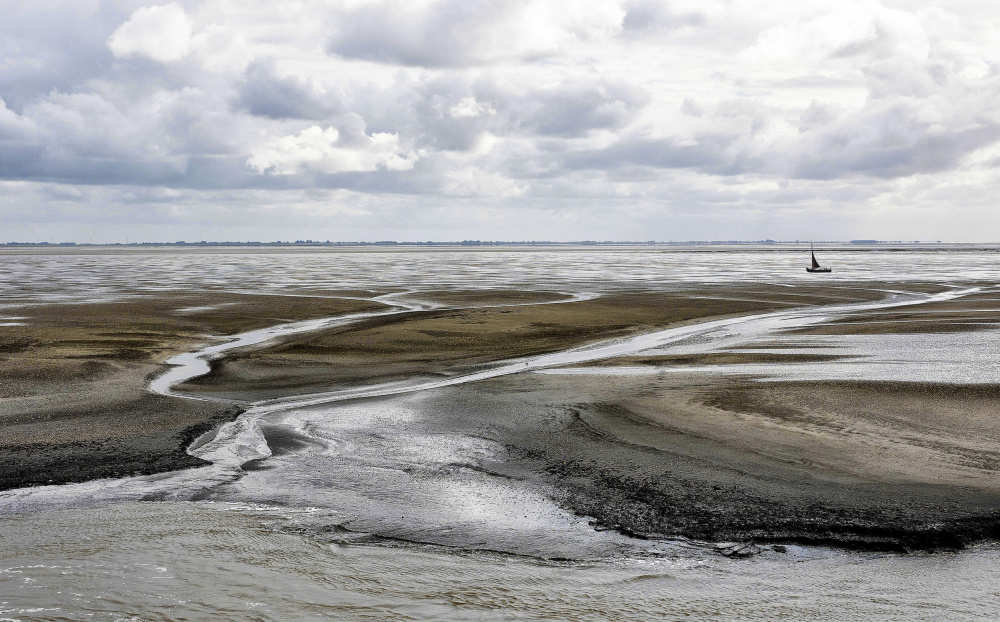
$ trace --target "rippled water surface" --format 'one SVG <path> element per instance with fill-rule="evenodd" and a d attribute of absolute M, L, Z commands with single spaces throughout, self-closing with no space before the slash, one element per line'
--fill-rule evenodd
<path fill-rule="evenodd" d="M 0 619 L 162 620 L 167 619 L 279 620 L 333 619 L 500 620 L 516 619 L 615 620 L 623 619 L 826 620 L 892 619 L 897 620 L 991 619 L 1000 604 L 995 578 L 998 550 L 982 547 L 956 554 L 916 555 L 857 555 L 791 547 L 784 553 L 769 553 L 744 561 L 697 553 L 612 559 L 588 563 L 550 562 L 478 552 L 466 552 L 394 543 L 361 545 L 297 536 L 288 527 L 303 517 L 257 507 L 207 504 L 150 503 L 58 512 L 30 517 L 0 518 L 4 550 L 0 568 Z"/>
<path fill-rule="evenodd" d="M 556 248 L 545 250 L 457 250 L 257 253 L 221 251 L 197 252 L 182 248 L 147 252 L 40 254 L 0 254 L 0 299 L 27 300 L 43 297 L 50 300 L 80 299 L 166 289 L 204 290 L 213 289 L 289 292 L 323 289 L 402 289 L 446 287 L 512 287 L 565 290 L 603 290 L 626 286 L 657 287 L 685 284 L 748 282 L 791 284 L 815 283 L 817 276 L 806 274 L 807 248 L 722 249 L 709 246 L 683 250 L 666 247 L 609 248 L 600 250 Z M 860 250 L 856 248 L 816 250 L 835 271 L 820 278 L 835 283 L 858 281 L 959 283 L 994 279 L 1000 268 L 1000 249 L 977 247 L 934 250 Z"/>
<path fill-rule="evenodd" d="M 1000 606 L 1000 591 L 994 586 L 1000 551 L 990 547 L 939 555 L 861 555 L 810 548 L 766 549 L 752 559 L 728 559 L 715 545 L 678 541 L 642 541 L 592 529 L 586 519 L 566 514 L 544 491 L 491 472 L 504 450 L 473 430 L 457 431 L 436 423 L 424 400 L 447 400 L 449 387 L 532 370 L 552 371 L 559 365 L 639 352 L 684 354 L 737 348 L 769 335 L 780 352 L 779 331 L 845 312 L 834 308 L 721 321 L 501 364 L 477 375 L 421 384 L 414 382 L 261 404 L 192 451 L 215 464 L 178 473 L 0 493 L 0 619 L 446 619 L 451 620 L 536 619 L 608 620 L 613 619 L 989 619 Z M 692 285 L 755 282 L 793 286 L 817 281 L 805 272 L 803 249 L 670 249 L 655 247 L 591 250 L 252 253 L 206 252 L 7 254 L 0 256 L 0 305 L 11 307 L 43 301 L 87 301 L 175 289 L 307 293 L 358 289 L 380 293 L 447 288 L 526 288 L 586 295 L 621 288 L 667 289 Z M 810 366 L 757 366 L 750 371 L 764 377 L 900 378 L 994 383 L 1000 342 L 992 332 L 931 335 L 917 351 L 910 336 L 813 337 L 809 351 L 798 336 L 796 353 L 836 351 L 843 359 Z M 845 249 L 818 250 L 836 271 L 821 278 L 830 284 L 869 281 L 890 295 L 894 283 L 929 282 L 949 285 L 941 300 L 994 288 L 1000 255 L 991 248 L 893 251 Z M 271 445 L 291 444 L 297 451 L 271 455 Z M 22 318 L 12 308 L 0 321 L 17 322 Z M 155 388 L 168 393 L 172 379 L 165 376 Z M 239 467 L 266 458 L 260 468 Z M 182 364 L 204 364 L 191 355 Z"/>

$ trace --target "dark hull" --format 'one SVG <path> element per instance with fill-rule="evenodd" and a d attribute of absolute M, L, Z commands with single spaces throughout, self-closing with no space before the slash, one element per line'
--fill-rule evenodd
<path fill-rule="evenodd" d="M 833 269 L 829 267 L 813 268 L 808 268 L 807 266 L 806 271 L 812 273 L 831 273 Z"/>

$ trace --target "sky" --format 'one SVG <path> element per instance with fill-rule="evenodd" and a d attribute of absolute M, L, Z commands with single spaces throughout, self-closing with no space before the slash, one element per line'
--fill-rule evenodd
<path fill-rule="evenodd" d="M 127 242 L 294 240 L 374 241 L 539 240 L 927 240 L 991 242 L 1000 240 L 1000 15 L 990 2 L 715 0 L 405 0 L 256 1 L 0 0 L 0 241 Z"/>

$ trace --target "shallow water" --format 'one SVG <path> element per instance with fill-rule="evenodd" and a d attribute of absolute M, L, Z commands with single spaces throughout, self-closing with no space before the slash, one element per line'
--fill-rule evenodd
<path fill-rule="evenodd" d="M 727 320 L 496 365 L 476 375 L 428 383 L 409 383 L 264 403 L 192 451 L 215 464 L 181 473 L 0 492 L 0 619 L 177 619 L 208 616 L 232 619 L 512 619 L 713 618 L 936 619 L 986 617 L 1000 604 L 992 579 L 1000 564 L 1000 550 L 986 546 L 956 554 L 876 556 L 791 547 L 784 553 L 768 550 L 748 561 L 724 558 L 714 545 L 674 541 L 642 541 L 600 531 L 558 507 L 544 488 L 502 475 L 503 449 L 477 433 L 448 430 L 422 402 L 453 386 L 526 371 L 566 373 L 557 366 L 633 353 L 692 353 L 736 349 L 762 339 L 780 342 L 780 331 L 872 306 L 865 304 Z M 306 293 L 322 290 L 366 289 L 378 292 L 472 287 L 553 290 L 580 295 L 623 288 L 660 290 L 731 281 L 815 285 L 797 252 L 639 249 L 591 251 L 242 254 L 201 253 L 6 255 L 0 275 L 0 305 L 103 299 L 176 289 Z M 958 382 L 997 382 L 1000 353 L 996 331 L 920 336 L 810 337 L 807 352 L 846 354 L 852 358 L 824 363 L 775 366 L 712 366 L 711 373 L 751 373 L 772 379 L 882 377 Z M 991 250 L 828 252 L 836 272 L 820 277 L 828 283 L 928 281 L 953 286 L 941 299 L 992 286 L 998 254 Z M 216 345 L 178 360 L 178 372 L 161 378 L 155 388 L 162 392 L 229 345 Z M 916 295 L 877 303 L 882 306 L 934 299 Z M 636 373 L 627 369 L 592 368 L 574 373 Z M 243 337 L 248 343 L 274 334 L 257 330 Z"/>
<path fill-rule="evenodd" d="M 584 248 L 512 251 L 455 250 L 351 252 L 250 253 L 244 252 L 200 252 L 185 248 L 165 251 L 100 254 L 70 251 L 65 254 L 3 254 L 0 266 L 0 302 L 91 300 L 176 289 L 187 291 L 215 290 L 290 293 L 348 289 L 379 290 L 504 287 L 562 291 L 602 291 L 633 287 L 660 289 L 687 285 L 761 282 L 786 285 L 864 281 L 898 283 L 917 281 L 956 284 L 995 279 L 1000 265 L 1000 248 L 990 247 L 896 250 L 819 250 L 825 263 L 834 266 L 834 273 L 820 276 L 806 274 L 807 248 L 770 247 L 726 249 L 709 246 L 683 250 L 640 246 L 594 250 Z"/>
<path fill-rule="evenodd" d="M 642 355 L 685 355 L 715 353 L 785 354 L 835 356 L 839 358 L 812 362 L 759 364 L 747 363 L 676 367 L 600 367 L 547 369 L 543 373 L 585 375 L 644 375 L 677 372 L 752 376 L 764 381 L 798 381 L 837 380 L 894 381 L 963 384 L 996 384 L 1000 379 L 1000 329 L 988 326 L 980 330 L 923 334 L 895 333 L 865 335 L 807 335 L 790 332 L 795 329 L 825 323 L 864 309 L 890 309 L 906 306 L 909 313 L 920 312 L 919 304 L 961 299 L 965 296 L 993 292 L 989 285 L 971 288 L 957 288 L 932 296 L 901 296 L 874 303 L 825 307 L 759 315 L 751 319 L 723 322 L 711 330 L 697 330 L 689 338 L 643 349 Z M 988 317 L 995 318 L 999 312 L 990 310 Z"/>
<path fill-rule="evenodd" d="M 348 544 L 295 533 L 295 523 L 309 518 L 307 509 L 295 514 L 264 508 L 224 504 L 142 503 L 0 519 L 4 552 L 0 565 L 0 620 L 161 620 L 206 619 L 226 620 L 389 619 L 434 620 L 580 620 L 657 619 L 770 620 L 778 619 L 891 620 L 992 619 L 1000 603 L 995 577 L 999 550 L 981 546 L 958 554 L 912 555 L 856 555 L 790 546 L 784 554 L 770 551 L 751 559 L 734 560 L 696 550 L 661 556 L 615 557 L 588 563 L 548 562 L 505 555 L 394 543 Z"/>

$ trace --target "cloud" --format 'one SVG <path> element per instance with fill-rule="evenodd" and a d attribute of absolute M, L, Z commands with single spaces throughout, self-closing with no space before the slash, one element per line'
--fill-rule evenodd
<path fill-rule="evenodd" d="M 543 135 L 564 136 L 580 136 L 592 130 L 621 128 L 634 120 L 638 112 L 649 103 L 649 95 L 639 88 L 624 82 L 602 81 L 574 81 L 543 89 L 531 89 L 515 95 L 499 96 L 507 110 L 511 110 L 514 125 L 524 130 Z"/>
<path fill-rule="evenodd" d="M 468 167 L 446 173 L 443 188 L 444 194 L 459 196 L 512 197 L 524 196 L 528 188 L 526 184 L 519 183 L 506 177 L 499 173 L 474 167 Z"/>
<path fill-rule="evenodd" d="M 831 213 L 868 200 L 890 203 L 904 196 L 940 207 L 948 202 L 930 191 L 906 194 L 905 188 L 938 185 L 941 196 L 968 198 L 978 188 L 1000 187 L 1000 66 L 993 60 L 996 34 L 988 10 L 964 4 L 945 10 L 907 10 L 873 0 L 732 3 L 724 0 L 308 0 L 291 4 L 244 3 L 236 10 L 230 0 L 80 1 L 55 4 L 7 0 L 0 35 L 0 184 L 59 184 L 31 195 L 39 206 L 56 200 L 105 215 L 97 202 L 111 191 L 128 210 L 158 209 L 183 194 L 188 215 L 226 195 L 260 203 L 244 208 L 260 213 L 298 193 L 343 189 L 367 208 L 391 197 L 403 212 L 450 200 L 473 211 L 489 203 L 499 214 L 529 202 L 558 222 L 572 223 L 584 204 L 598 233 L 604 208 L 620 222 L 631 214 L 762 214 L 759 224 L 776 214 L 821 204 Z"/>
<path fill-rule="evenodd" d="M 323 119 L 340 108 L 340 102 L 335 98 L 318 94 L 308 82 L 294 76 L 279 77 L 273 60 L 256 60 L 248 66 L 237 86 L 237 94 L 233 102 L 234 109 L 245 111 L 253 115 L 275 119 Z"/>
<path fill-rule="evenodd" d="M 25 2 L 8 2 L 3 5 L 3 17 L 0 21 L 0 95 L 5 101 L 8 108 L 20 112 L 24 106 L 54 90 L 71 92 L 81 88 L 104 74 L 112 63 L 113 56 L 105 43 L 109 35 L 124 17 L 113 5 L 103 5 L 98 9 L 84 1 L 65 4 L 54 10 L 53 3 Z"/>
<path fill-rule="evenodd" d="M 26 106 L 21 115 L 0 105 L 0 178 L 46 180 L 88 184 L 170 184 L 183 186 L 193 182 L 186 173 L 188 160 L 199 155 L 220 155 L 228 153 L 235 146 L 226 144 L 219 134 L 227 134 L 232 138 L 231 126 L 221 122 L 206 126 L 203 118 L 196 116 L 195 111 L 211 119 L 210 99 L 194 89 L 184 89 L 178 92 L 159 91 L 124 108 L 95 93 L 68 93 L 53 92 L 43 99 Z"/>
<path fill-rule="evenodd" d="M 798 112 L 782 111 L 738 100 L 722 102 L 710 108 L 686 98 L 680 109 L 691 118 L 688 135 L 654 137 L 640 130 L 622 134 L 610 144 L 596 149 L 570 150 L 563 156 L 566 168 L 611 171 L 635 167 L 646 169 L 647 179 L 657 175 L 648 169 L 688 169 L 711 175 L 730 176 L 747 174 L 795 179 L 836 179 L 857 176 L 899 178 L 956 169 L 967 156 L 1000 140 L 1000 117 L 993 111 L 998 89 L 984 90 L 981 84 L 961 82 L 953 75 L 937 86 L 925 71 L 910 76 L 898 70 L 885 77 L 899 83 L 897 90 L 875 87 L 860 109 L 829 105 L 814 101 Z M 921 83 L 921 96 L 914 97 L 913 81 Z M 796 120 L 793 127 L 786 127 L 781 116 Z"/>
<path fill-rule="evenodd" d="M 709 14 L 718 12 L 720 8 L 707 1 L 703 1 L 696 3 L 676 2 L 666 2 L 662 0 L 627 0 L 623 6 L 625 13 L 623 24 L 623 28 L 628 31 L 640 31 L 667 30 L 690 26 L 703 26 L 708 22 Z"/>
<path fill-rule="evenodd" d="M 955 167 L 963 157 L 1000 139 L 1000 124 L 982 114 L 983 110 L 961 114 L 952 110 L 944 111 L 948 116 L 935 123 L 925 117 L 926 108 L 901 101 L 877 102 L 858 113 L 842 116 L 824 125 L 803 132 L 798 139 L 788 146 L 787 174 L 794 177 L 818 179 L 828 179 L 853 174 L 862 174 L 880 177 L 902 177 L 945 170 Z"/>
<path fill-rule="evenodd" d="M 191 22 L 181 5 L 176 2 L 160 6 L 153 6 L 137 9 L 126 22 L 119 27 L 107 40 L 108 48 L 118 57 L 147 57 L 160 62 L 167 62 L 179 60 L 187 54 L 191 42 L 192 28 Z"/>
<path fill-rule="evenodd" d="M 412 169 L 418 158 L 418 154 L 401 152 L 398 134 L 376 133 L 362 138 L 357 144 L 349 145 L 344 144 L 337 129 L 330 127 L 324 129 L 313 125 L 297 134 L 276 138 L 253 152 L 247 162 L 249 166 L 262 173 L 285 175 L 308 171 L 313 171 L 330 174 L 346 172 L 363 172 L 384 169 L 392 171 L 404 171 Z"/>
<path fill-rule="evenodd" d="M 477 102 L 474 96 L 467 96 L 451 107 L 448 111 L 450 116 L 454 118 L 464 118 L 477 117 L 484 114 L 495 115 L 496 111 L 490 103 Z"/>
<path fill-rule="evenodd" d="M 328 51 L 343 57 L 414 66 L 455 67 L 518 60 L 530 60 L 550 56 L 573 42 L 605 39 L 620 32 L 625 11 L 613 0 L 442 0 L 419 2 L 408 0 L 384 0 L 339 15 L 336 20 L 335 31 L 328 44 Z"/>
<path fill-rule="evenodd" d="M 384 89 L 345 89 L 344 109 L 363 111 L 366 123 L 376 131 L 398 133 L 416 147 L 427 152 L 463 152 L 471 159 L 481 156 L 499 142 L 526 137 L 544 137 L 563 140 L 579 139 L 594 133 L 616 131 L 631 124 L 650 103 L 650 95 L 645 90 L 622 81 L 570 78 L 545 84 L 527 84 L 522 80 L 489 77 L 471 78 L 449 74 L 418 80 L 404 79 Z"/>

